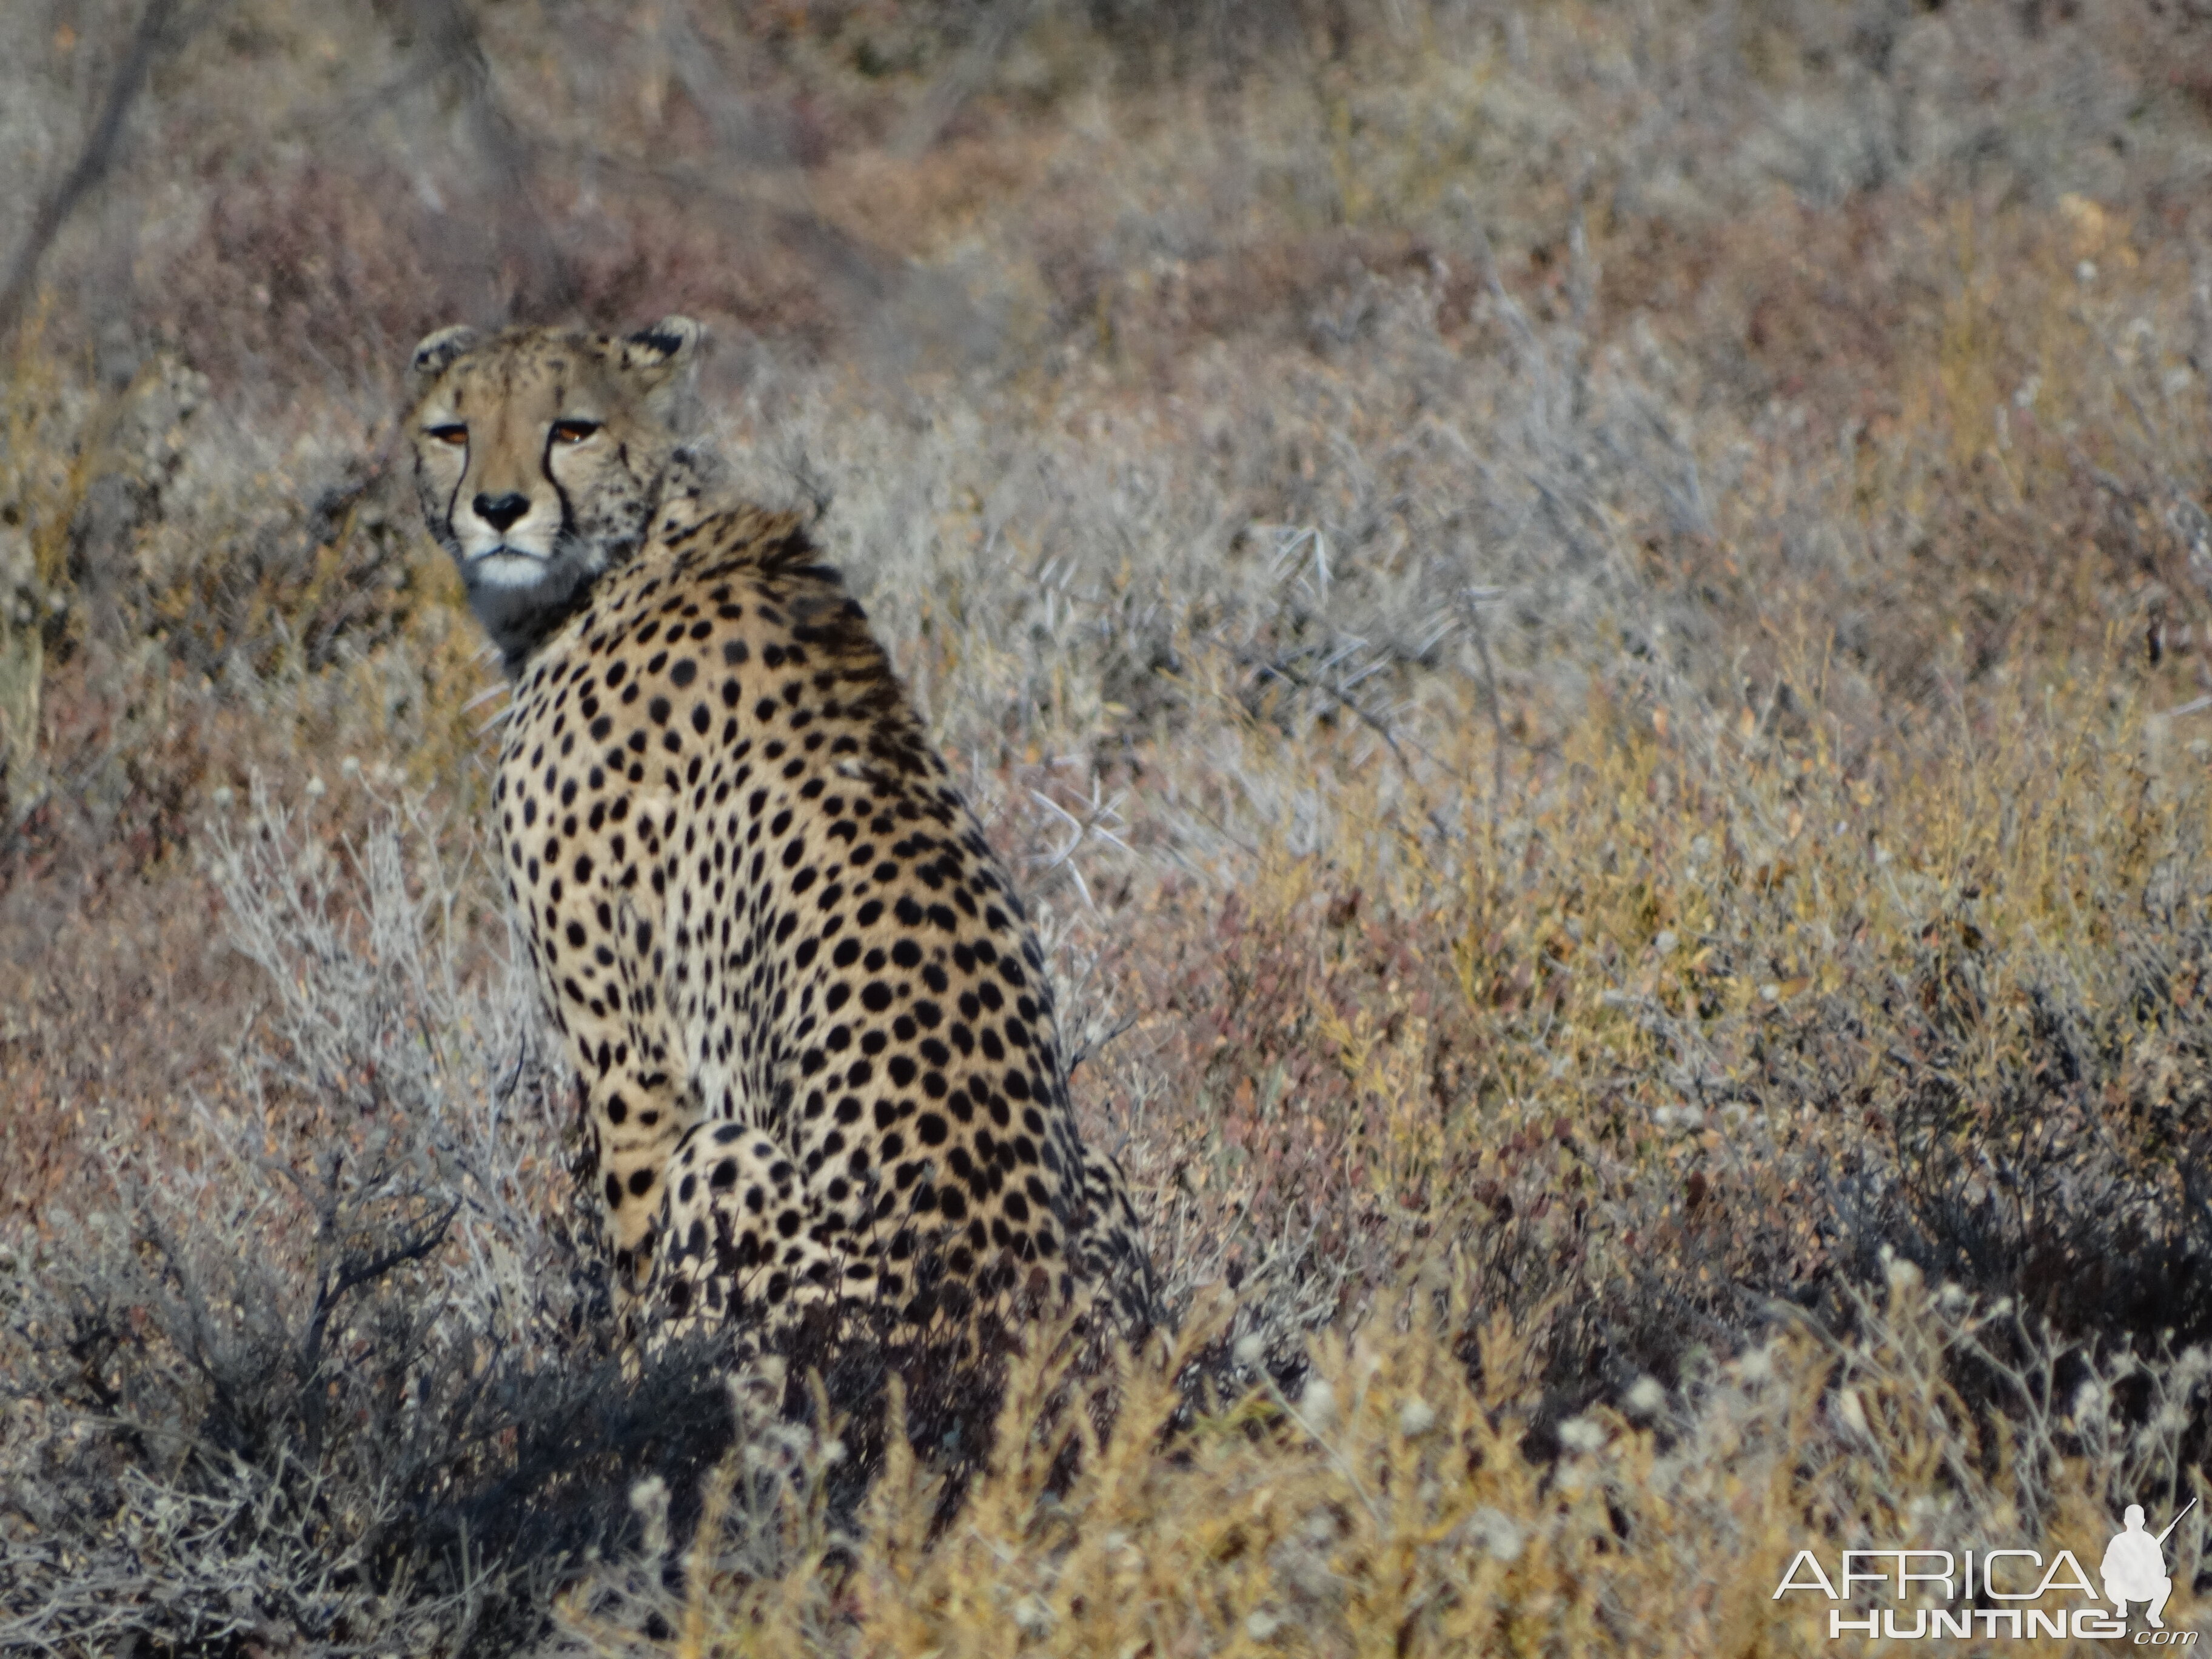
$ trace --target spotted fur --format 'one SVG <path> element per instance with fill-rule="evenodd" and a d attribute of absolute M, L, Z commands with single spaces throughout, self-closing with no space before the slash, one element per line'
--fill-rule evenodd
<path fill-rule="evenodd" d="M 431 528 L 457 559 L 515 679 L 494 804 L 509 884 L 547 1004 L 585 1085 L 591 1166 L 626 1311 L 684 1326 L 731 1318 L 756 1328 L 814 1302 L 866 1303 L 924 1330 L 1097 1296 L 1131 1328 L 1152 1317 L 1152 1276 L 1120 1170 L 1077 1134 L 1045 963 L 1022 906 L 854 602 L 795 517 L 715 500 L 702 465 L 678 448 L 660 411 L 699 337 L 696 325 L 674 318 L 627 340 L 529 330 L 485 341 L 445 332 L 417 349 L 416 472 Z"/>

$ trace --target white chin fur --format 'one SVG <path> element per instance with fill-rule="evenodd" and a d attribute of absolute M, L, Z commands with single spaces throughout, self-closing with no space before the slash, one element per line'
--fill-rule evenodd
<path fill-rule="evenodd" d="M 468 562 L 467 574 L 471 584 L 489 587 L 525 587 L 535 586 L 544 579 L 550 561 L 539 556 L 502 548 L 475 556 Z"/>

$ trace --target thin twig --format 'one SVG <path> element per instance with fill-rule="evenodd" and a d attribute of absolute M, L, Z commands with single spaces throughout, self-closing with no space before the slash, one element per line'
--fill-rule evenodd
<path fill-rule="evenodd" d="M 1492 783 L 1488 806 L 1488 825 L 1491 852 L 1494 860 L 1498 847 L 1499 813 L 1504 784 L 1505 730 L 1503 720 L 1497 671 L 1487 629 L 1481 617 L 1479 599 L 1471 593 L 1468 597 L 1468 613 L 1484 668 L 1486 696 L 1493 732 Z"/>
<path fill-rule="evenodd" d="M 1398 738 L 1388 723 L 1368 710 L 1343 690 L 1306 675 L 1285 663 L 1258 653 L 1239 648 L 1235 653 L 1237 659 L 1245 665 L 1274 676 L 1300 688 L 1328 696 L 1381 736 L 1409 779 L 1415 775 Z"/>

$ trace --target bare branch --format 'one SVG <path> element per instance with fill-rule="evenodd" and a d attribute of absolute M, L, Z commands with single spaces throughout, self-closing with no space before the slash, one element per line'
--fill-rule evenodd
<path fill-rule="evenodd" d="M 28 300 L 39 266 L 68 219 L 110 171 L 118 150 L 125 123 L 157 58 L 180 45 L 186 30 L 172 28 L 179 9 L 175 0 L 150 0 L 110 84 L 103 106 L 72 168 L 52 195 L 40 206 L 0 292 L 0 338 L 12 331 Z"/>
<path fill-rule="evenodd" d="M 978 23 L 967 46 L 927 89 L 903 124 L 892 146 L 895 154 L 908 157 L 920 155 L 933 147 L 964 103 L 980 89 L 1009 46 L 1023 33 L 1038 9 L 1038 0 L 999 0 Z"/>
<path fill-rule="evenodd" d="M 502 243 L 521 267 L 523 288 L 513 299 L 515 310 L 529 317 L 554 317 L 573 310 L 582 291 L 575 271 L 537 207 L 530 191 L 531 146 L 496 98 L 480 33 L 465 0 L 416 0 L 415 13 L 423 35 L 422 52 L 437 72 L 451 76 L 463 99 L 468 131 L 489 174 Z"/>

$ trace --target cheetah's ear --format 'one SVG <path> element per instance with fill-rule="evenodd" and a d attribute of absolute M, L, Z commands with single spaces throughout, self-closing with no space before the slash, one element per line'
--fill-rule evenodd
<path fill-rule="evenodd" d="M 690 393 L 706 331 L 700 324 L 686 316 L 672 315 L 612 343 L 612 362 L 617 372 L 641 387 L 645 406 L 675 430 L 690 426 L 694 414 Z"/>
<path fill-rule="evenodd" d="M 665 383 L 695 360 L 706 334 L 702 325 L 688 317 L 672 314 L 647 327 L 626 336 L 616 343 L 616 363 L 622 372 L 637 376 L 652 388 Z"/>
<path fill-rule="evenodd" d="M 477 330 L 464 324 L 442 328 L 424 337 L 416 346 L 410 360 L 410 368 L 419 383 L 427 383 L 477 343 L 481 337 Z"/>

